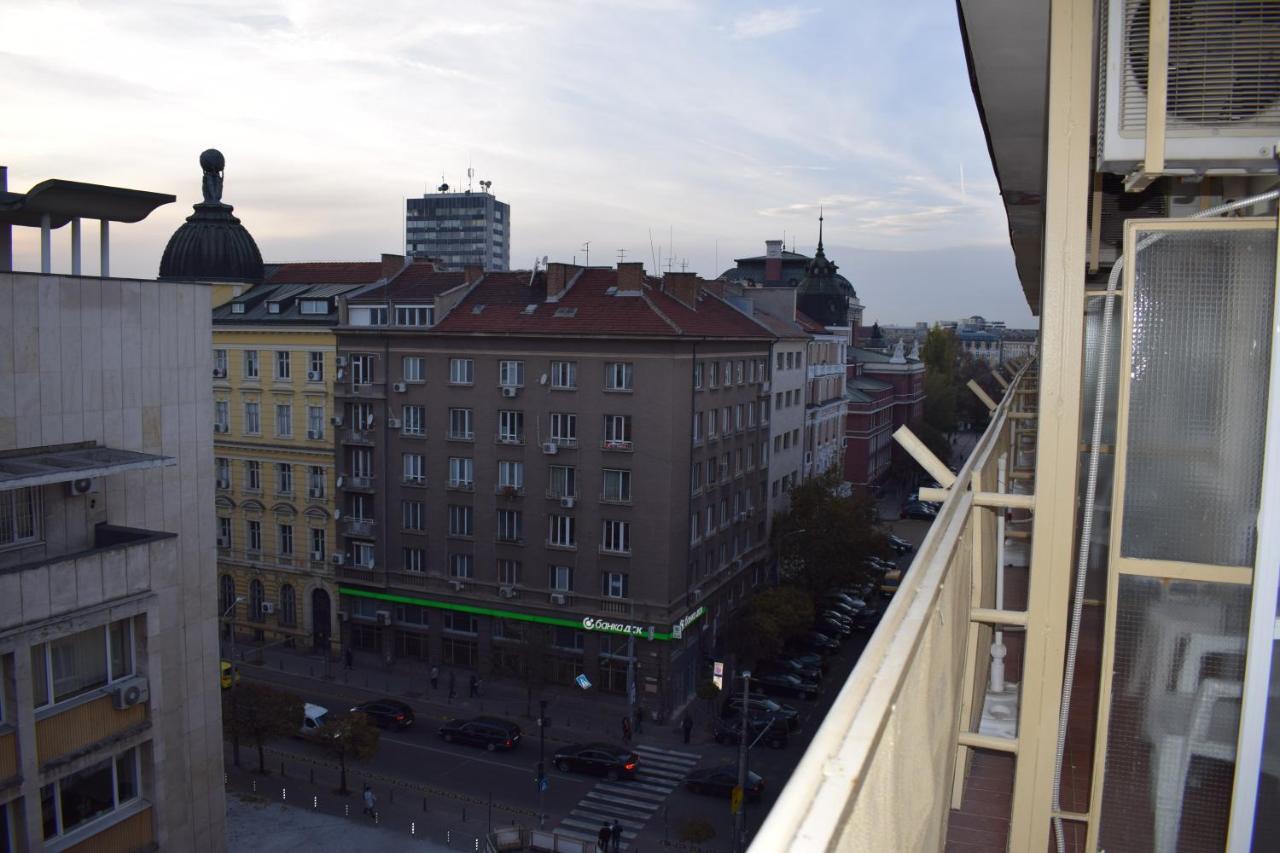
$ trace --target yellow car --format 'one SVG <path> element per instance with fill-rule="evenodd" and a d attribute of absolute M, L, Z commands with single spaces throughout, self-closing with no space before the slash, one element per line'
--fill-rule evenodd
<path fill-rule="evenodd" d="M 233 683 L 233 668 L 231 662 L 225 659 L 220 661 L 220 682 L 222 690 L 229 689 Z M 234 681 L 238 684 L 242 678 L 237 667 L 234 671 Z"/>

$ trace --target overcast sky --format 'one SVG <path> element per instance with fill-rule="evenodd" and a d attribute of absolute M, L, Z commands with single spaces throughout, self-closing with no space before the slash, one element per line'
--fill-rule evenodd
<path fill-rule="evenodd" d="M 216 146 L 227 156 L 224 198 L 252 231 L 267 261 L 371 259 L 403 249 L 403 200 L 442 182 L 464 187 L 468 163 L 512 209 L 512 265 L 527 269 L 537 257 L 582 262 L 588 240 L 592 263 L 615 263 L 619 248 L 651 270 L 668 256 L 709 277 L 778 237 L 808 254 L 816 243 L 818 207 L 825 207 L 827 252 L 849 275 L 867 307 L 867 321 L 904 322 L 981 314 L 1022 326 L 1033 323 L 1014 276 L 1005 221 L 969 86 L 953 0 L 865 0 L 802 4 L 658 0 L 459 2 L 380 0 L 376 3 L 114 1 L 107 4 L 0 0 L 5 39 L 0 54 L 6 114 L 0 150 L 13 192 L 54 176 L 174 193 L 179 199 L 142 223 L 113 230 L 113 274 L 154 277 L 164 243 L 200 195 L 199 151 Z M 15 266 L 37 268 L 37 233 L 16 229 Z M 67 234 L 56 235 L 57 271 L 67 271 Z"/>

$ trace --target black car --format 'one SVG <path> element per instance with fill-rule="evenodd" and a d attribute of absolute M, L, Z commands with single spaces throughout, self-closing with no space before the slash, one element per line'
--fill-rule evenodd
<path fill-rule="evenodd" d="M 792 647 L 802 652 L 815 653 L 826 656 L 833 655 L 839 651 L 840 646 L 839 642 L 821 631 L 814 630 L 801 635 L 793 641 Z"/>
<path fill-rule="evenodd" d="M 690 773 L 685 782 L 686 786 L 691 792 L 723 797 L 729 797 L 737 785 L 738 777 L 738 768 L 734 765 L 726 765 L 718 767 L 707 768 Z M 756 773 L 748 771 L 745 794 L 749 800 L 756 801 L 760 799 L 764 786 L 764 779 Z"/>
<path fill-rule="evenodd" d="M 808 665 L 794 658 L 773 658 L 775 659 L 757 661 L 754 671 L 758 674 L 774 673 L 795 675 L 803 681 L 817 685 L 822 679 L 822 669 L 817 665 Z"/>
<path fill-rule="evenodd" d="M 883 612 L 879 606 L 871 605 L 856 617 L 853 622 L 854 631 L 869 631 L 874 629 L 879 622 Z"/>
<path fill-rule="evenodd" d="M 569 746 L 556 751 L 553 760 L 554 766 L 562 772 L 575 772 L 607 777 L 610 781 L 635 776 L 639 757 L 629 749 L 606 743 L 588 743 Z"/>
<path fill-rule="evenodd" d="M 894 534 L 889 534 L 887 538 L 889 546 L 897 555 L 902 555 L 913 551 L 915 547 L 912 543 Z"/>
<path fill-rule="evenodd" d="M 819 674 L 825 674 L 828 668 L 828 663 L 822 655 L 814 653 L 794 653 L 778 659 L 796 664 L 802 667 Z M 813 680 L 817 680 L 816 676 Z"/>
<path fill-rule="evenodd" d="M 858 607 L 852 605 L 842 598 L 831 597 L 823 600 L 820 604 L 824 611 L 834 611 L 849 619 L 852 619 L 865 609 L 865 605 Z"/>
<path fill-rule="evenodd" d="M 917 501 L 906 504 L 902 507 L 900 517 L 904 519 L 910 519 L 930 521 L 936 519 L 936 511 L 925 504 Z"/>
<path fill-rule="evenodd" d="M 438 731 L 439 736 L 448 743 L 459 743 L 483 747 L 490 751 L 501 749 L 510 750 L 518 746 L 522 733 L 518 725 L 510 721 L 494 717 L 479 717 L 468 720 L 454 719 L 443 724 Z"/>
<path fill-rule="evenodd" d="M 748 712 L 749 716 L 782 721 L 788 730 L 793 731 L 799 729 L 799 712 L 793 707 L 780 704 L 760 693 L 749 694 Z M 738 714 L 743 703 L 743 698 L 740 689 L 727 698 L 722 709 L 721 718 L 728 718 Z"/>
<path fill-rule="evenodd" d="M 404 729 L 414 725 L 415 715 L 412 707 L 401 701 L 388 698 L 369 701 L 359 704 L 350 709 L 352 713 L 359 712 L 365 714 L 378 728 L 391 728 Z"/>
<path fill-rule="evenodd" d="M 760 742 L 771 748 L 780 749 L 786 747 L 789 737 L 786 725 L 780 721 L 758 717 L 749 717 L 748 728 L 749 743 Z M 742 720 L 740 714 L 734 714 L 729 717 L 716 720 L 714 724 L 714 738 L 717 744 L 741 744 Z"/>
<path fill-rule="evenodd" d="M 753 684 L 758 687 L 760 691 L 770 696 L 785 696 L 811 700 L 816 699 L 819 691 L 815 683 L 803 681 L 798 675 L 778 673 L 755 673 L 752 678 Z"/>
<path fill-rule="evenodd" d="M 847 639 L 853 632 L 852 623 L 841 620 L 833 616 L 827 616 L 823 615 L 816 619 L 813 628 L 840 640 Z"/>

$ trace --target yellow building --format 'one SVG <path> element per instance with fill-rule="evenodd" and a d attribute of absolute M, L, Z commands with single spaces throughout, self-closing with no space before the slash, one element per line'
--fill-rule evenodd
<path fill-rule="evenodd" d="M 263 284 L 243 287 L 222 285 L 215 291 L 213 318 L 213 381 L 219 609 L 224 627 L 234 625 L 238 636 L 299 647 L 329 648 L 339 635 L 332 558 L 336 541 L 334 436 L 332 423 L 338 299 L 396 275 L 406 263 L 400 256 L 384 256 L 383 262 L 268 264 Z"/>

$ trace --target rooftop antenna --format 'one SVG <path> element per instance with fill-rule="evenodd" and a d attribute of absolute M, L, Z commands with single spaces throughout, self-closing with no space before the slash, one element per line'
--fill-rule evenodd
<path fill-rule="evenodd" d="M 583 248 L 585 255 L 584 266 L 589 267 L 589 249 L 590 241 L 585 241 Z"/>
<path fill-rule="evenodd" d="M 683 273 L 687 271 L 688 262 L 687 259 L 682 259 L 681 264 L 681 272 Z"/>
<path fill-rule="evenodd" d="M 653 265 L 653 269 L 656 271 L 660 271 L 660 267 L 657 260 L 657 254 L 655 251 L 652 234 L 652 228 L 649 228 L 649 239 L 651 250 L 651 258 Z"/>
<path fill-rule="evenodd" d="M 713 272 L 718 275 L 719 264 L 718 259 L 718 237 L 715 241 L 715 262 Z"/>
<path fill-rule="evenodd" d="M 624 262 L 627 251 L 626 249 L 617 249 L 618 261 L 619 265 Z"/>
<path fill-rule="evenodd" d="M 471 165 L 469 157 L 469 164 L 466 171 L 467 179 L 467 191 L 469 194 L 472 190 L 472 182 L 474 171 Z"/>

